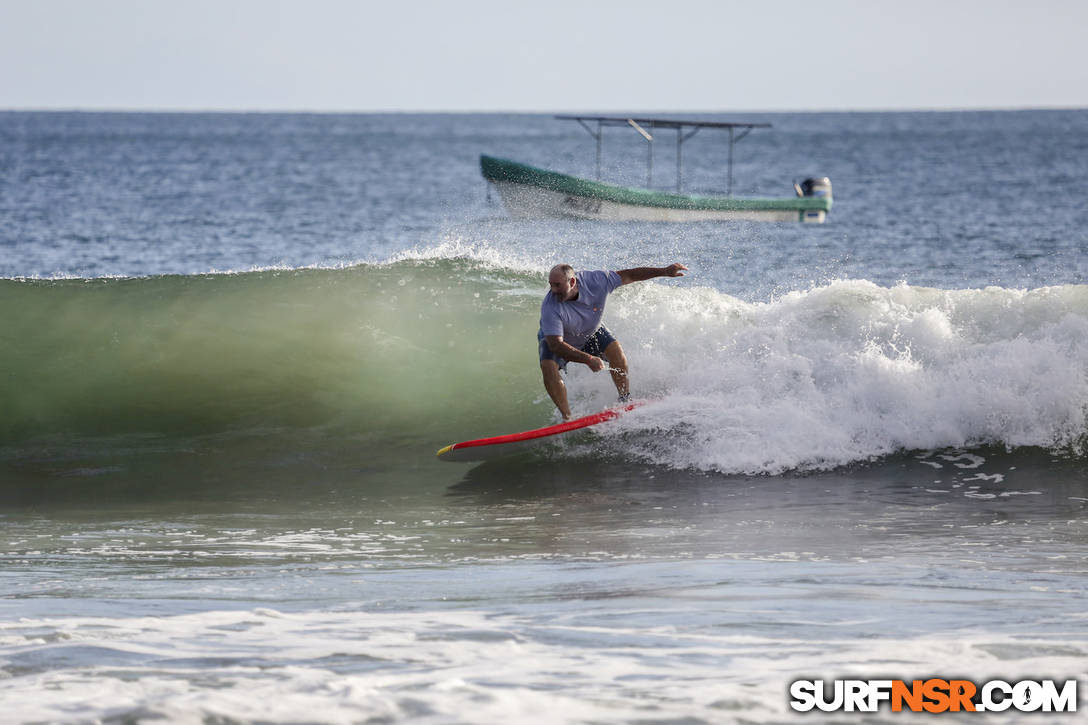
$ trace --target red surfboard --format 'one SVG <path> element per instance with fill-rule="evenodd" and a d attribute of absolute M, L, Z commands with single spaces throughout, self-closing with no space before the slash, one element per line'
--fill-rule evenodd
<path fill-rule="evenodd" d="M 593 426 L 616 418 L 622 414 L 642 405 L 645 401 L 637 401 L 628 403 L 577 419 L 529 431 L 467 441 L 451 444 L 439 450 L 436 455 L 440 460 L 452 462 L 479 461 L 512 454 L 518 452 L 526 447 L 563 434 Z"/>

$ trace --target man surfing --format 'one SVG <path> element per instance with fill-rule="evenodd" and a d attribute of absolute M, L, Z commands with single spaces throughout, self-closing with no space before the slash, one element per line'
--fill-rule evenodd
<path fill-rule="evenodd" d="M 542 302 L 538 343 L 540 364 L 545 388 L 565 420 L 572 419 L 565 385 L 560 374 L 569 361 L 585 364 L 594 372 L 600 372 L 607 364 L 621 401 L 625 402 L 629 396 L 628 363 L 620 344 L 601 323 L 607 296 L 621 285 L 662 277 L 680 277 L 687 268 L 678 262 L 663 268 L 644 267 L 614 271 L 585 271 L 577 274 L 569 264 L 556 265 L 549 273 L 550 291 Z"/>

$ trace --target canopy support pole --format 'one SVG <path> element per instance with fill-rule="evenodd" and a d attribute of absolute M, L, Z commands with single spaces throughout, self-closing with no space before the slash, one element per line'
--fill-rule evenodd
<path fill-rule="evenodd" d="M 634 120 L 629 118 L 626 122 L 645 138 L 648 144 L 647 169 L 647 188 L 652 188 L 653 168 L 653 136 L 643 128 Z"/>
<path fill-rule="evenodd" d="M 678 193 L 682 192 L 682 144 L 700 131 L 700 127 L 695 127 L 687 134 L 683 133 L 683 126 L 677 126 L 677 160 L 676 189 Z"/>
<path fill-rule="evenodd" d="M 601 177 L 602 143 L 602 120 L 598 119 L 596 131 L 592 130 L 583 119 L 578 118 L 577 121 L 589 134 L 595 138 L 596 142 L 596 180 L 600 181 Z"/>

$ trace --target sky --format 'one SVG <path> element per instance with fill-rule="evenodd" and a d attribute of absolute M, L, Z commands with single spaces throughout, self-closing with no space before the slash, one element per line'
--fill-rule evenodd
<path fill-rule="evenodd" d="M 1088 3 L 1081 0 L 914 0 L 905 3 L 882 0 L 655 0 L 447 0 L 0 0 L 0 109 L 311 111 L 524 111 L 528 112 L 657 111 L 694 112 L 1088 107 L 1088 66 L 1082 51 L 1088 24 Z"/>

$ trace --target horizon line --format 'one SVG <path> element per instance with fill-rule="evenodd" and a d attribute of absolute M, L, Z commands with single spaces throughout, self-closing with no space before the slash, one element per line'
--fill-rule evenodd
<path fill-rule="evenodd" d="M 658 114 L 702 115 L 741 114 L 784 114 L 881 113 L 934 113 L 1052 111 L 1088 110 L 1088 105 L 1045 104 L 1041 105 L 971 106 L 928 107 L 924 106 L 884 107 L 862 107 L 787 109 L 637 109 L 568 109 L 558 108 L 553 110 L 492 108 L 488 109 L 334 109 L 191 107 L 27 106 L 0 107 L 0 113 L 105 113 L 188 114 L 255 114 L 368 115 L 485 115 L 492 114 L 515 115 L 546 115 L 579 113 Z"/>

